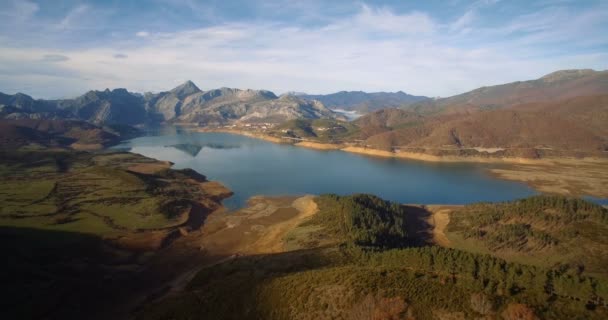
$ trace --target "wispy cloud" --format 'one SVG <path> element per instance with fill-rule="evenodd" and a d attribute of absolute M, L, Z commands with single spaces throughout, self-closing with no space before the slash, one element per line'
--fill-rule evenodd
<path fill-rule="evenodd" d="M 351 10 L 335 9 L 343 14 L 328 15 L 318 9 L 318 3 L 303 2 L 315 23 L 295 23 L 288 19 L 238 19 L 178 30 L 159 30 L 141 21 L 133 24 L 132 29 L 115 31 L 102 42 L 75 48 L 44 45 L 10 46 L 3 42 L 0 57 L 0 91 L 19 91 L 36 83 L 32 93 L 42 95 L 74 95 L 93 88 L 126 87 L 133 91 L 165 90 L 190 78 L 203 88 L 227 86 L 233 87 L 267 89 L 282 92 L 292 90 L 320 93 L 342 90 L 403 90 L 411 93 L 435 96 L 455 94 L 481 86 L 534 78 L 558 69 L 588 67 L 602 69 L 608 68 L 607 39 L 600 34 L 607 29 L 607 12 L 602 5 L 581 9 L 574 13 L 560 6 L 545 5 L 533 12 L 515 15 L 502 24 L 487 24 L 487 11 L 503 3 L 494 1 L 479 1 L 462 7 L 459 15 L 447 20 L 421 9 L 397 10 L 391 7 L 359 4 Z M 74 18 L 78 14 L 89 16 L 96 8 L 80 9 L 76 6 L 58 23 L 78 30 L 79 19 Z M 272 2 L 274 6 L 284 11 L 293 10 L 298 2 Z"/>
<path fill-rule="evenodd" d="M 73 27 L 74 22 L 79 20 L 82 19 L 83 15 L 85 15 L 89 9 L 89 6 L 83 4 L 79 5 L 78 5 L 68 12 L 65 16 L 59 23 L 57 27 L 60 29 L 67 29 L 71 27 Z"/>
<path fill-rule="evenodd" d="M 139 31 L 134 34 L 138 37 L 146 37 L 150 36 L 150 33 L 146 31 Z"/>

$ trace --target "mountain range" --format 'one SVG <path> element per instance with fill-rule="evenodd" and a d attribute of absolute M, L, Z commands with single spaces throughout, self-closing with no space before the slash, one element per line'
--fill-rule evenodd
<path fill-rule="evenodd" d="M 60 100 L 36 100 L 27 95 L 20 93 L 14 95 L 0 94 L 0 119 L 35 119 L 81 120 L 100 126 L 111 124 L 142 125 L 164 123 L 187 123 L 202 126 L 255 123 L 285 123 L 289 120 L 310 119 L 345 120 L 342 115 L 325 107 L 363 110 L 380 109 L 373 111 L 356 120 L 335 138 L 331 131 L 322 132 L 327 142 L 336 139 L 348 142 L 358 141 L 375 149 L 388 150 L 406 150 L 442 155 L 455 153 L 462 155 L 477 154 L 482 150 L 492 150 L 493 156 L 516 156 L 533 157 L 579 153 L 604 155 L 608 149 L 608 130 L 605 125 L 608 121 L 608 71 L 580 70 L 564 70 L 551 73 L 538 79 L 485 87 L 450 97 L 437 99 L 409 95 L 402 92 L 389 93 L 341 92 L 328 95 L 309 95 L 294 93 L 278 96 L 269 91 L 223 88 L 204 91 L 189 81 L 167 92 L 138 94 L 122 89 L 91 91 L 77 98 Z M 314 135 L 300 138 L 314 139 Z"/>
<path fill-rule="evenodd" d="M 280 122 L 300 118 L 321 118 L 344 119 L 341 115 L 334 113 L 317 100 L 311 101 L 288 95 L 277 97 L 273 92 L 262 90 L 247 90 L 223 88 L 206 91 L 200 90 L 191 80 L 167 92 L 138 94 L 129 92 L 125 89 L 119 89 L 99 91 L 90 91 L 83 95 L 74 99 L 52 100 L 36 100 L 29 96 L 21 93 L 10 95 L 0 93 L 0 117 L 7 119 L 75 119 L 87 121 L 98 125 L 109 124 L 143 125 L 166 122 L 183 123 L 195 123 L 201 125 L 224 124 L 236 121 L 245 122 Z"/>
<path fill-rule="evenodd" d="M 400 91 L 396 92 L 377 92 L 369 93 L 361 91 L 339 91 L 341 92 L 323 95 L 312 95 L 301 93 L 292 94 L 308 100 L 317 100 L 321 102 L 329 108 L 336 109 L 341 109 L 349 111 L 357 111 L 363 113 L 369 112 L 385 108 L 397 108 L 406 107 L 414 103 L 432 100 L 428 97 L 412 95 Z"/>
<path fill-rule="evenodd" d="M 608 121 L 608 71 L 578 70 L 565 70 L 552 73 L 539 79 L 480 88 L 457 96 L 418 103 L 403 109 L 384 109 L 365 115 L 354 122 L 360 129 L 358 139 L 364 139 L 366 144 L 382 150 L 400 149 L 421 150 L 428 153 L 443 154 L 447 152 L 470 152 L 464 150 L 500 148 L 500 155 L 535 157 L 547 154 L 561 155 L 564 151 L 603 154 L 608 150 L 608 130 L 605 125 Z"/>

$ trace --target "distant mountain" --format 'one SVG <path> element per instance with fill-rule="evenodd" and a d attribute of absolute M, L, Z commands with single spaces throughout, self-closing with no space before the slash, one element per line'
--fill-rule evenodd
<path fill-rule="evenodd" d="M 322 103 L 309 101 L 293 96 L 287 96 L 277 97 L 274 93 L 264 90 L 245 90 L 229 88 L 223 88 L 206 91 L 201 91 L 191 82 L 187 82 L 170 91 L 154 95 L 150 94 L 145 95 L 146 107 L 150 115 L 162 121 L 170 121 L 196 123 L 203 125 L 216 124 L 223 124 L 236 121 L 245 122 L 271 122 L 278 123 L 299 118 L 317 119 L 322 118 L 340 118 L 340 116 L 328 109 Z"/>
<path fill-rule="evenodd" d="M 465 93 L 445 98 L 420 102 L 411 106 L 415 111 L 427 113 L 432 112 L 457 113 L 476 111 L 482 109 L 494 109 L 534 102 L 543 102 L 558 101 L 579 96 L 588 96 L 608 93 L 608 71 L 596 71 L 587 69 L 579 70 L 565 70 L 554 72 L 535 80 L 521 81 L 499 85 L 479 88 Z"/>
<path fill-rule="evenodd" d="M 52 100 L 36 100 L 22 93 L 12 95 L 0 94 L 0 117 L 7 119 L 78 119 L 101 125 L 106 124 L 118 124 L 135 125 L 168 122 L 181 122 L 196 123 L 201 125 L 222 124 L 237 122 L 270 122 L 279 123 L 298 118 L 317 119 L 323 118 L 332 119 L 344 119 L 342 116 L 326 108 L 322 103 L 291 96 L 277 97 L 273 92 L 262 90 L 247 90 L 224 88 L 202 91 L 190 80 L 169 91 L 158 93 L 147 93 L 143 95 L 129 92 L 125 89 L 119 89 L 99 91 L 91 91 L 74 99 Z"/>
<path fill-rule="evenodd" d="M 539 79 L 480 88 L 463 94 L 441 99 L 424 101 L 402 109 L 384 109 L 365 115 L 353 122 L 359 129 L 358 139 L 363 140 L 366 145 L 377 149 L 418 151 L 435 154 L 476 154 L 482 150 L 492 150 L 494 156 L 512 156 L 535 157 L 547 155 L 562 155 L 591 154 L 604 156 L 608 150 L 608 97 L 608 71 L 585 70 L 558 70 Z"/>
<path fill-rule="evenodd" d="M 413 103 L 430 100 L 430 98 L 423 96 L 416 96 L 405 93 L 401 91 L 397 92 L 379 92 L 369 93 L 361 91 L 341 91 L 333 94 L 321 95 L 297 94 L 298 97 L 310 100 L 317 100 L 321 102 L 326 106 L 330 108 L 337 108 L 352 111 L 357 111 L 365 113 L 385 108 L 397 108 L 407 106 Z"/>
<path fill-rule="evenodd" d="M 115 123 L 131 125 L 141 124 L 146 122 L 148 118 L 144 106 L 143 97 L 129 92 L 125 89 L 117 89 L 111 90 L 107 89 L 104 91 L 90 91 L 84 95 L 74 99 L 57 100 L 57 109 L 68 111 L 78 119 L 85 120 L 95 124 Z"/>

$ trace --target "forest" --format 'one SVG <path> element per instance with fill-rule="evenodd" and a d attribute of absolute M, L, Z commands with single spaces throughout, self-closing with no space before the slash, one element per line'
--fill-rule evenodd
<path fill-rule="evenodd" d="M 324 195 L 317 198 L 319 213 L 297 228 L 331 235 L 333 242 L 327 245 L 275 254 L 241 257 L 201 270 L 191 283 L 187 291 L 144 309 L 140 315 L 140 319 L 186 319 L 194 315 L 217 319 L 465 319 L 484 317 L 488 319 L 602 319 L 607 318 L 608 281 L 592 276 L 576 265 L 562 264 L 548 267 L 508 261 L 495 256 L 430 245 L 422 246 L 410 245 L 412 239 L 404 231 L 406 227 L 404 207 L 369 195 L 356 195 L 348 196 Z M 572 208 L 571 217 L 559 217 L 554 219 L 601 219 L 604 213 L 594 205 L 578 200 L 536 197 L 502 205 L 518 208 L 552 205 L 562 208 Z M 526 215 L 528 211 L 517 209 L 501 214 Z M 479 204 L 472 207 L 485 207 L 489 204 Z"/>

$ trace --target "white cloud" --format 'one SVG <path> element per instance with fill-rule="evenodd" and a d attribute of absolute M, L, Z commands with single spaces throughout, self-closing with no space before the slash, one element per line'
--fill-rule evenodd
<path fill-rule="evenodd" d="M 362 5 L 361 12 L 347 23 L 358 29 L 380 31 L 390 33 L 417 34 L 423 33 L 423 34 L 435 32 L 435 24 L 429 16 L 425 13 L 415 12 L 403 15 L 397 15 L 387 8 L 373 8 L 366 5 Z"/>
<path fill-rule="evenodd" d="M 461 16 L 449 26 L 450 31 L 455 32 L 460 32 L 464 30 L 471 25 L 471 24 L 475 18 L 476 15 L 474 10 L 468 10 Z"/>
<path fill-rule="evenodd" d="M 473 28 L 478 12 L 468 11 L 450 23 L 438 22 L 423 12 L 397 13 L 387 8 L 378 8 L 362 5 L 357 13 L 315 27 L 298 27 L 285 23 L 261 22 L 219 24 L 207 27 L 175 32 L 153 33 L 143 30 L 134 34 L 129 41 L 116 42 L 104 47 L 56 50 L 44 48 L 3 48 L 0 53 L 0 91 L 27 91 L 28 85 L 35 84 L 35 95 L 59 96 L 80 94 L 86 90 L 121 87 L 134 91 L 165 91 L 189 78 L 205 89 L 225 86 L 273 90 L 278 93 L 293 90 L 315 93 L 327 93 L 341 90 L 390 91 L 402 90 L 410 93 L 434 96 L 445 96 L 460 93 L 480 86 L 536 78 L 558 69 L 589 67 L 599 69 L 607 68 L 608 53 L 586 53 L 542 56 L 542 51 L 524 42 L 530 37 L 558 40 L 569 39 L 569 49 L 586 39 L 572 39 L 581 33 L 591 33 L 597 25 L 588 21 L 602 18 L 601 14 L 590 11 L 569 19 L 562 28 L 563 14 L 532 14 L 515 19 L 509 26 L 493 29 L 474 29 L 470 34 L 462 31 Z M 41 63 L 39 58 L 50 53 L 70 57 L 59 64 Z M 526 37 L 507 38 L 520 30 L 526 30 Z M 468 41 L 474 38 L 478 46 L 471 46 Z"/>

